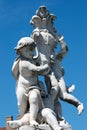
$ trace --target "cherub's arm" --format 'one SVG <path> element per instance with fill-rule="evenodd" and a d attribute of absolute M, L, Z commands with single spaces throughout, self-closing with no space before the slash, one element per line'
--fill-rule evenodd
<path fill-rule="evenodd" d="M 12 68 L 12 73 L 16 81 L 18 79 L 19 73 L 19 64 L 20 58 L 18 57 L 14 62 Z"/>
<path fill-rule="evenodd" d="M 26 61 L 23 63 L 22 64 L 23 68 L 26 68 L 28 70 L 38 74 L 47 74 L 48 73 L 50 69 L 48 64 L 43 65 L 39 66 L 35 66 L 37 65 L 30 63 L 32 62 Z"/>
<path fill-rule="evenodd" d="M 65 42 L 64 39 L 64 37 L 60 35 L 58 35 L 59 39 L 58 37 L 61 48 L 61 50 L 56 54 L 56 58 L 60 61 L 62 60 L 67 53 L 68 51 L 68 47 Z"/>
<path fill-rule="evenodd" d="M 45 74 L 49 72 L 49 68 L 48 64 L 44 64 L 46 65 L 37 66 L 35 65 L 31 66 L 33 67 L 32 71 L 37 73 L 40 74 Z"/>

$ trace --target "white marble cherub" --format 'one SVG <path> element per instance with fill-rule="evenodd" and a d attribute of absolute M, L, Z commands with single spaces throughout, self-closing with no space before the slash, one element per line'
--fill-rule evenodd
<path fill-rule="evenodd" d="M 81 114 L 84 108 L 82 103 L 79 100 L 69 93 L 67 91 L 66 83 L 65 83 L 62 71 L 61 61 L 64 57 L 68 51 L 67 48 L 67 46 L 64 40 L 63 36 L 60 35 L 56 33 L 56 29 L 54 28 L 53 24 L 55 17 L 55 15 L 51 14 L 47 9 L 45 6 L 41 6 L 37 11 L 35 16 L 33 16 L 30 22 L 34 27 L 35 28 L 32 33 L 31 37 L 33 38 L 36 43 L 37 48 L 39 57 L 39 63 L 43 65 L 44 64 L 48 64 L 51 69 L 50 73 L 47 76 L 46 74 L 47 82 L 48 84 L 48 81 L 51 82 L 51 90 L 50 92 L 52 96 L 51 95 L 53 102 L 54 105 L 54 100 L 58 98 L 58 97 L 67 102 L 74 105 L 77 109 L 78 110 L 78 114 Z M 58 43 L 60 43 L 61 48 L 60 52 L 56 55 L 55 53 L 55 49 L 56 49 Z M 70 87 L 73 88 L 73 86 Z"/>
<path fill-rule="evenodd" d="M 35 44 L 33 39 L 29 37 L 25 37 L 21 38 L 18 42 L 17 48 L 16 46 L 15 48 L 16 52 L 19 56 L 19 57 L 14 63 L 12 68 L 12 72 L 14 76 L 17 81 L 16 93 L 18 102 L 18 105 L 21 116 L 23 116 L 26 112 L 28 104 L 29 104 L 30 121 L 29 121 L 31 125 L 37 125 L 38 123 L 36 121 L 37 116 L 39 109 L 39 104 L 43 103 L 42 102 L 40 94 L 39 88 L 37 84 L 38 79 L 37 78 L 38 74 L 47 73 L 48 69 L 48 65 L 46 64 L 42 66 L 43 65 L 39 66 L 36 66 L 33 59 L 35 47 Z"/>
<path fill-rule="evenodd" d="M 59 97 L 60 98 L 65 101 L 73 105 L 77 108 L 79 116 L 81 114 L 84 108 L 82 103 L 75 97 L 69 93 L 67 91 L 67 87 L 65 82 L 64 79 L 62 71 L 61 61 L 64 57 L 66 54 L 68 50 L 67 51 L 67 46 L 63 38 L 63 36 L 61 36 L 57 37 L 57 34 L 53 35 L 46 29 L 40 29 L 36 28 L 33 32 L 32 34 L 32 38 L 35 40 L 38 52 L 39 58 L 39 63 L 43 65 L 46 64 L 48 64 L 51 69 L 50 73 L 45 76 L 50 80 L 48 81 L 47 82 L 51 81 L 50 82 L 52 87 L 50 92 L 52 96 L 51 97 L 53 101 L 53 105 L 54 103 L 55 98 L 56 100 Z M 56 55 L 55 53 L 55 49 L 57 44 L 57 42 L 59 42 L 61 47 L 61 48 L 60 52 Z M 75 86 L 71 86 L 72 89 Z M 52 107 L 54 111 L 54 105 Z M 58 95 L 58 97 L 56 96 Z"/>
<path fill-rule="evenodd" d="M 56 114 L 51 109 L 47 108 L 44 107 L 43 102 L 41 98 L 41 97 L 38 85 L 38 77 L 37 79 L 38 74 L 45 74 L 49 72 L 49 68 L 48 65 L 46 65 L 36 66 L 33 59 L 34 54 L 35 44 L 32 38 L 28 37 L 23 37 L 25 38 L 20 39 L 16 48 L 15 47 L 16 52 L 20 57 L 15 61 L 13 65 L 12 70 L 14 76 L 17 81 L 17 87 L 16 91 L 18 103 L 19 111 L 20 109 L 20 115 L 23 117 L 19 120 L 9 121 L 8 120 L 7 125 L 12 128 L 16 128 L 20 127 L 24 125 L 32 125 L 37 126 L 39 122 L 40 123 L 41 123 L 41 119 L 42 120 L 50 125 L 53 129 L 54 130 L 62 130 L 62 127 L 60 126 L 59 125 L 56 118 Z M 27 108 L 27 107 L 29 107 L 29 112 Z M 38 123 L 37 120 L 37 119 L 39 119 Z M 26 105 L 29 104 L 29 106 Z"/>

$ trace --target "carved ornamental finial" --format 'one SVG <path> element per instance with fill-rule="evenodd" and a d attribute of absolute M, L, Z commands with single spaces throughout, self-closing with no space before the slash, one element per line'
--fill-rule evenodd
<path fill-rule="evenodd" d="M 55 34 L 56 32 L 56 30 L 53 26 L 53 22 L 56 18 L 57 17 L 53 14 L 51 14 L 49 10 L 46 10 L 48 9 L 44 6 L 40 6 L 38 10 L 36 11 L 36 15 L 34 15 L 30 21 L 30 23 L 35 27 L 33 28 L 43 29 L 47 29 L 50 33 Z"/>

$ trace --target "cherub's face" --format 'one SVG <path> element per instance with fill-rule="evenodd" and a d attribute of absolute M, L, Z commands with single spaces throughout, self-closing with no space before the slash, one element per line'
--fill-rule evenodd
<path fill-rule="evenodd" d="M 35 44 L 30 44 L 32 45 L 27 45 L 20 49 L 21 55 L 26 58 L 30 59 L 34 56 Z"/>

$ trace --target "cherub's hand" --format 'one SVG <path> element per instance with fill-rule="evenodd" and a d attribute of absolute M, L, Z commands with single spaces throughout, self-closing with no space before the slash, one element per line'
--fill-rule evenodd
<path fill-rule="evenodd" d="M 60 34 L 58 34 L 58 41 L 61 43 L 62 40 L 64 40 L 64 37 Z"/>
<path fill-rule="evenodd" d="M 44 70 L 43 75 L 47 75 L 50 71 L 50 68 L 48 64 L 45 64 L 44 66 Z"/>

